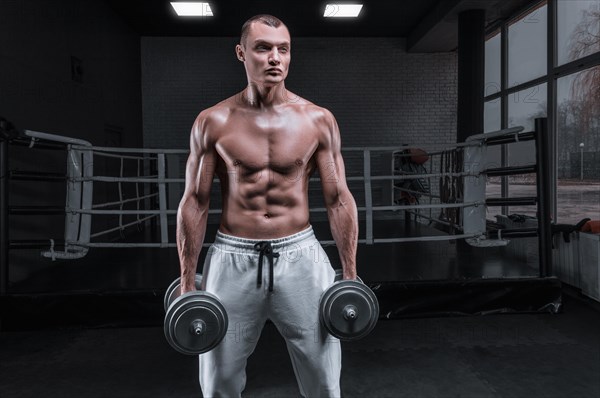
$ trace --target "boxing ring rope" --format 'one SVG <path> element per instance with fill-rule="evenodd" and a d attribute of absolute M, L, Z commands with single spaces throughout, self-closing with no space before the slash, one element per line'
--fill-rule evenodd
<path fill-rule="evenodd" d="M 538 236 L 540 241 L 540 260 L 544 262 L 546 268 L 540 268 L 540 276 L 548 274 L 548 244 L 541 241 L 550 237 L 548 207 L 544 199 L 550 183 L 546 181 L 549 155 L 546 123 L 536 121 L 536 131 L 524 133 L 522 126 L 469 137 L 465 142 L 437 150 L 427 151 L 428 156 L 440 156 L 440 172 L 405 172 L 389 175 L 372 175 L 371 161 L 378 152 L 392 153 L 397 150 L 397 156 L 412 156 L 399 152 L 406 151 L 407 147 L 343 147 L 342 152 L 362 154 L 363 176 L 347 176 L 347 182 L 362 182 L 364 190 L 364 206 L 358 206 L 358 211 L 365 214 L 365 238 L 358 241 L 364 244 L 393 243 L 465 239 L 469 244 L 480 247 L 506 245 L 508 237 Z M 61 241 L 50 240 L 50 249 L 42 252 L 42 256 L 54 259 L 74 259 L 84 257 L 90 248 L 176 247 L 176 243 L 169 240 L 168 217 L 176 214 L 177 210 L 167 208 L 169 185 L 184 185 L 185 178 L 169 176 L 167 172 L 167 156 L 187 156 L 188 150 L 167 149 L 95 147 L 87 141 L 26 130 L 22 139 L 29 140 L 29 147 L 55 143 L 66 145 L 68 164 L 66 176 L 53 176 L 58 181 L 67 181 L 67 195 L 64 209 L 65 217 L 64 251 L 55 250 L 56 243 Z M 434 236 L 404 237 L 375 237 L 373 231 L 374 211 L 405 211 L 435 223 L 448 226 L 462 233 Z M 537 205 L 540 222 L 537 230 L 486 230 L 486 210 L 488 206 L 518 205 Z M 523 198 L 485 198 L 485 179 L 490 176 L 518 174 L 536 172 L 538 183 L 538 196 Z M 536 140 L 536 164 L 517 167 L 483 168 L 487 146 L 507 144 L 529 140 Z M 97 242 L 92 239 L 146 224 L 155 219 L 160 229 L 160 242 Z M 373 182 L 390 181 L 395 189 L 410 194 L 428 197 L 430 203 L 379 205 L 374 204 Z M 451 180 L 451 189 L 458 189 L 450 199 L 455 202 L 445 202 L 441 199 L 449 192 L 425 192 L 396 185 L 397 181 L 413 181 L 417 179 L 439 180 L 441 186 Z M 93 203 L 93 183 L 116 183 L 118 199 L 102 203 Z M 94 156 L 118 161 L 118 176 L 94 175 Z M 103 230 L 92 232 L 92 216 L 118 215 L 118 223 Z M 452 210 L 454 215 L 462 215 L 459 223 L 432 217 L 431 210 Z M 134 176 L 125 175 L 125 161 L 136 163 Z M 135 194 L 132 198 L 125 195 L 125 184 L 135 184 Z M 451 171 L 443 171 L 444 162 L 451 160 L 462 159 L 461 163 L 451 162 Z M 326 213 L 326 207 L 310 208 L 311 213 Z M 220 214 L 220 209 L 211 209 L 208 214 Z M 148 204 L 156 202 L 158 208 L 146 208 Z M 333 245 L 335 241 L 320 241 L 324 245 Z M 133 221 L 125 221 L 127 216 L 135 216 Z M 429 217 L 420 210 L 429 210 Z M 316 176 L 310 182 L 321 181 Z M 29 178 L 25 172 L 20 178 Z M 125 208 L 135 204 L 135 209 Z M 441 203 L 432 203 L 433 198 Z"/>

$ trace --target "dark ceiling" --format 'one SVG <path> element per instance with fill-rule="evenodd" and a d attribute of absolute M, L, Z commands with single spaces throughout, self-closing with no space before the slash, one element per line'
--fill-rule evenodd
<path fill-rule="evenodd" d="M 531 0 L 368 0 L 362 1 L 363 7 L 359 18 L 322 18 L 327 1 L 307 0 L 300 1 L 270 0 L 254 0 L 239 2 L 220 0 L 209 0 L 214 17 L 178 17 L 171 6 L 169 0 L 105 0 L 132 28 L 142 36 L 238 36 L 241 26 L 245 20 L 254 15 L 262 13 L 272 14 L 283 20 L 290 29 L 293 37 L 407 37 L 408 49 L 412 51 L 450 51 L 456 48 L 457 25 L 458 13 L 467 9 L 486 9 L 486 26 L 492 25 L 498 21 L 506 18 L 533 1 Z"/>

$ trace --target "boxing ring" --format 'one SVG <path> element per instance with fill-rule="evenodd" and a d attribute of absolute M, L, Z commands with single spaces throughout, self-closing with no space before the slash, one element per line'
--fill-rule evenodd
<path fill-rule="evenodd" d="M 395 147 L 342 147 L 343 158 L 350 158 L 355 170 L 362 168 L 362 175 L 348 175 L 347 180 L 357 201 L 360 222 L 359 251 L 373 252 L 374 248 L 417 243 L 464 242 L 481 253 L 509 245 L 511 239 L 537 237 L 539 260 L 536 278 L 520 279 L 520 285 L 542 281 L 544 291 L 553 291 L 550 301 L 547 295 L 537 309 L 557 311 L 561 304 L 555 293 L 558 281 L 552 278 L 552 262 L 550 210 L 550 144 L 545 119 L 536 119 L 535 130 L 525 132 L 519 127 L 469 137 L 465 142 L 441 148 L 418 149 L 416 145 Z M 26 130 L 11 138 L 10 144 L 24 146 L 31 150 L 58 150 L 66 152 L 67 165 L 65 174 L 27 171 L 7 172 L 2 184 L 7 184 L 9 179 L 25 181 L 53 181 L 66 192 L 64 208 L 8 206 L 9 200 L 4 200 L 2 212 L 5 217 L 64 213 L 64 236 L 51 236 L 46 240 L 11 240 L 7 230 L 2 236 L 2 259 L 8 258 L 8 250 L 39 249 L 41 256 L 50 260 L 79 261 L 95 250 L 116 249 L 167 249 L 176 247 L 174 228 L 176 209 L 185 181 L 182 175 L 188 150 L 165 149 L 100 147 L 83 140 Z M 534 174 L 537 185 L 537 197 L 486 198 L 486 182 L 488 177 L 500 177 L 516 174 Z M 535 140 L 536 164 L 507 167 L 489 167 L 486 156 L 488 147 Z M 537 206 L 538 228 L 504 228 L 486 220 L 487 208 L 494 206 Z M 388 283 L 362 276 L 378 294 L 385 298 L 402 285 L 406 293 L 410 293 L 406 286 L 412 281 L 398 280 Z M 336 258 L 333 239 L 320 239 L 320 243 Z M 326 208 L 310 205 L 311 217 L 324 215 Z M 220 209 L 210 208 L 209 221 L 218 224 Z M 416 236 L 406 233 L 416 223 L 420 232 L 434 232 Z M 4 284 L 8 281 L 8 263 L 3 261 L 2 273 Z M 398 234 L 389 234 L 399 223 L 407 226 Z M 421 288 L 433 287 L 437 282 L 420 280 Z M 388 164 L 387 170 L 373 166 L 382 159 Z M 381 215 L 388 215 L 385 224 L 395 227 L 381 227 Z M 395 311 L 382 308 L 387 317 L 394 317 Z M 310 184 L 320 184 L 320 177 L 310 177 Z M 213 191 L 217 193 L 219 180 L 213 181 Z M 465 284 L 463 280 L 458 282 L 457 289 Z M 5 172 L 10 170 L 9 165 L 4 165 Z M 6 185 L 2 191 L 8 196 Z M 208 241 L 213 236 L 207 231 Z M 467 282 L 473 287 L 473 278 Z"/>

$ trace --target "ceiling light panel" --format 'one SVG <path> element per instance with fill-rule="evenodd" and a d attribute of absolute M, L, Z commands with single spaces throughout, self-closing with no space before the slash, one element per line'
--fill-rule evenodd
<path fill-rule="evenodd" d="M 358 17 L 363 6 L 362 4 L 327 4 L 323 16 L 333 18 L 339 18 Z"/>
<path fill-rule="evenodd" d="M 209 3 L 203 2 L 171 2 L 171 4 L 178 16 L 213 16 L 213 14 Z"/>

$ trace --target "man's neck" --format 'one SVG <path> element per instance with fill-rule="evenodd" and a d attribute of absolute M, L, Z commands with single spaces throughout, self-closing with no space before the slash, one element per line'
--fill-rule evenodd
<path fill-rule="evenodd" d="M 283 82 L 273 86 L 260 86 L 256 84 L 249 84 L 243 92 L 243 98 L 249 106 L 257 108 L 270 108 L 285 102 L 287 97 L 287 91 Z"/>

